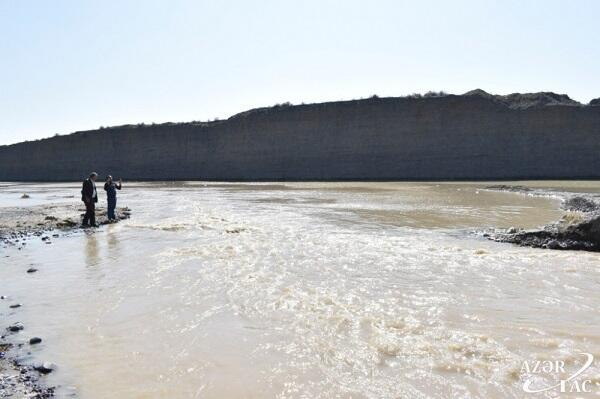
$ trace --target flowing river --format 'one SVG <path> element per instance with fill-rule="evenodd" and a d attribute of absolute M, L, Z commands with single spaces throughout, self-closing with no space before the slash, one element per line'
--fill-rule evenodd
<path fill-rule="evenodd" d="M 24 306 L 14 311 L 1 302 L 2 326 L 20 320 L 26 327 L 18 339 L 41 336 L 44 344 L 32 348 L 32 359 L 53 361 L 59 368 L 44 379 L 60 386 L 58 394 L 89 398 L 513 398 L 598 397 L 600 376 L 600 253 L 524 248 L 485 240 L 479 232 L 491 227 L 537 227 L 561 218 L 560 199 L 485 190 L 486 183 L 134 183 L 126 183 L 118 196 L 119 205 L 132 208 L 131 219 L 93 231 L 79 231 L 54 239 L 51 246 L 34 237 L 22 251 L 14 247 L 0 249 L 0 291 Z M 585 361 L 581 353 L 593 354 L 595 361 L 584 373 L 594 384 L 593 393 L 562 394 L 555 389 L 527 395 L 522 386 L 529 377 L 540 387 L 553 384 L 554 373 L 524 375 L 523 362 L 565 360 L 568 375 Z M 79 184 L 20 184 L 1 187 L 0 206 L 8 206 L 79 201 Z M 600 182 L 520 183 L 566 191 L 600 192 Z M 24 273 L 32 265 L 39 270 L 34 274 Z M 19 198 L 24 191 L 32 196 L 28 201 Z M 107 205 L 102 191 L 99 206 Z"/>

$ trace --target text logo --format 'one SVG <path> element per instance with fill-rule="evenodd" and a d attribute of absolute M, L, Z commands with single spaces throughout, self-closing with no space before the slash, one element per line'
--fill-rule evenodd
<path fill-rule="evenodd" d="M 523 390 L 528 393 L 539 393 L 554 390 L 564 393 L 591 393 L 593 382 L 589 379 L 582 380 L 578 378 L 594 363 L 594 358 L 592 354 L 588 353 L 581 353 L 585 358 L 584 364 L 576 371 L 568 376 L 565 370 L 565 362 L 561 360 L 555 361 L 546 360 L 544 361 L 525 361 L 521 369 L 522 374 L 532 375 L 533 374 L 545 374 L 560 373 L 568 377 L 558 380 L 555 384 L 539 387 L 534 387 L 534 379 L 530 379 L 526 380 L 523 386 Z"/>

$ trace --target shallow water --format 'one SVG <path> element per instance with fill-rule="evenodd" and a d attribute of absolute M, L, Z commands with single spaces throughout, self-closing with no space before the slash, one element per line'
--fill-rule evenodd
<path fill-rule="evenodd" d="M 565 360 L 572 370 L 582 363 L 581 352 L 592 353 L 598 361 L 584 374 L 600 382 L 600 290 L 600 254 L 523 248 L 487 241 L 474 232 L 490 227 L 535 227 L 557 220 L 562 214 L 557 196 L 538 197 L 484 190 L 486 183 L 313 183 L 231 184 L 203 183 L 139 183 L 125 185 L 118 202 L 133 209 L 132 219 L 88 233 L 80 232 L 53 240 L 52 246 L 33 239 L 24 250 L 1 248 L 0 293 L 12 299 L 0 303 L 3 322 L 23 321 L 22 339 L 35 335 L 45 338 L 42 346 L 34 348 L 33 359 L 55 361 L 60 369 L 48 377 L 50 383 L 62 385 L 61 395 L 75 392 L 82 398 L 264 398 L 481 398 L 572 397 L 554 390 L 536 396 L 523 393 L 523 361 L 550 359 Z M 0 185 L 0 206 L 78 201 L 77 185 L 7 185 Z M 600 183 L 546 182 L 528 184 L 560 190 L 600 192 Z M 540 387 L 556 376 L 536 375 Z M 22 302 L 24 307 L 9 312 L 8 302 Z M 40 270 L 34 274 L 24 273 L 31 264 Z M 19 200 L 23 192 L 31 193 L 30 200 Z M 578 396 L 598 397 L 593 393 Z"/>

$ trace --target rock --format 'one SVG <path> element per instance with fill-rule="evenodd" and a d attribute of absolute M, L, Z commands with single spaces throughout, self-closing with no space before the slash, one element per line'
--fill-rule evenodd
<path fill-rule="evenodd" d="M 18 308 L 22 306 L 21 304 L 12 304 L 14 305 L 10 305 L 9 308 L 16 309 L 14 308 Z"/>
<path fill-rule="evenodd" d="M 76 222 L 69 219 L 63 219 L 63 221 L 57 223 L 57 227 L 62 228 L 69 228 L 74 227 L 78 224 Z"/>
<path fill-rule="evenodd" d="M 47 216 L 46 215 L 45 220 L 50 221 L 56 221 L 57 219 L 56 217 L 52 216 Z"/>
<path fill-rule="evenodd" d="M 20 323 L 16 323 L 12 325 L 6 328 L 10 332 L 18 332 L 24 329 L 24 326 Z"/>
<path fill-rule="evenodd" d="M 590 217 L 588 216 L 580 222 L 570 222 L 566 225 L 560 222 L 547 226 L 539 230 L 529 230 L 525 231 L 521 230 L 514 233 L 500 233 L 492 234 L 489 238 L 496 241 L 512 243 L 524 246 L 538 247 L 552 249 L 586 250 L 587 251 L 600 251 L 600 216 Z"/>
<path fill-rule="evenodd" d="M 591 194 L 565 194 L 565 199 L 561 206 L 566 212 L 558 222 L 547 225 L 540 229 L 530 230 L 517 229 L 513 227 L 504 231 L 493 231 L 488 238 L 500 242 L 504 242 L 533 247 L 552 249 L 593 251 L 600 252 L 600 205 L 599 196 Z"/>
<path fill-rule="evenodd" d="M 38 337 L 34 337 L 29 340 L 30 345 L 33 345 L 38 344 L 42 342 L 42 339 Z"/>
<path fill-rule="evenodd" d="M 34 268 L 29 268 L 27 271 L 27 273 L 34 273 L 38 271 L 38 269 Z"/>
<path fill-rule="evenodd" d="M 566 200 L 563 205 L 563 209 L 564 208 L 570 211 L 589 212 L 595 211 L 599 209 L 599 204 L 588 198 L 583 197 L 579 196 L 575 196 Z"/>
<path fill-rule="evenodd" d="M 41 239 L 44 241 L 48 240 L 50 238 L 47 236 L 43 236 Z"/>
<path fill-rule="evenodd" d="M 57 366 L 53 363 L 49 362 L 42 362 L 44 363 L 39 364 L 41 363 L 36 364 L 33 366 L 34 370 L 35 370 L 43 374 L 47 374 L 55 370 Z"/>
<path fill-rule="evenodd" d="M 25 193 L 23 194 L 22 194 L 21 198 L 23 199 L 27 199 L 31 197 L 27 194 Z"/>

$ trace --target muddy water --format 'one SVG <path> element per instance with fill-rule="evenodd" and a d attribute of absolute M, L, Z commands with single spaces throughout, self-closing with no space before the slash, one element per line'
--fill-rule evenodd
<path fill-rule="evenodd" d="M 573 397 L 553 389 L 538 395 L 523 393 L 523 382 L 533 378 L 536 387 L 545 387 L 562 376 L 550 373 L 526 374 L 523 361 L 565 360 L 566 374 L 583 364 L 582 352 L 594 354 L 596 361 L 582 376 L 600 382 L 600 255 L 582 252 L 540 250 L 490 242 L 472 232 L 489 227 L 536 227 L 560 218 L 559 200 L 551 195 L 544 198 L 483 190 L 484 183 L 318 183 L 272 184 L 150 183 L 125 185 L 118 202 L 133 209 L 132 219 L 88 233 L 81 232 L 54 240 L 50 246 L 34 239 L 24 250 L 0 249 L 0 292 L 25 305 L 17 311 L 8 311 L 8 303 L 0 303 L 2 322 L 23 321 L 22 340 L 33 335 L 44 337 L 44 344 L 33 349 L 32 359 L 54 361 L 60 368 L 48 377 L 50 383 L 62 385 L 61 395 L 72 393 L 84 398 L 396 398 L 492 398 Z M 76 185 L 3 185 L 0 189 L 0 206 L 15 206 L 22 192 L 30 192 L 32 204 L 78 200 Z M 571 191 L 600 191 L 600 184 L 548 182 L 536 185 Z M 40 270 L 32 275 L 24 272 L 31 264 Z M 596 393 L 582 393 L 581 397 L 597 397 Z"/>

